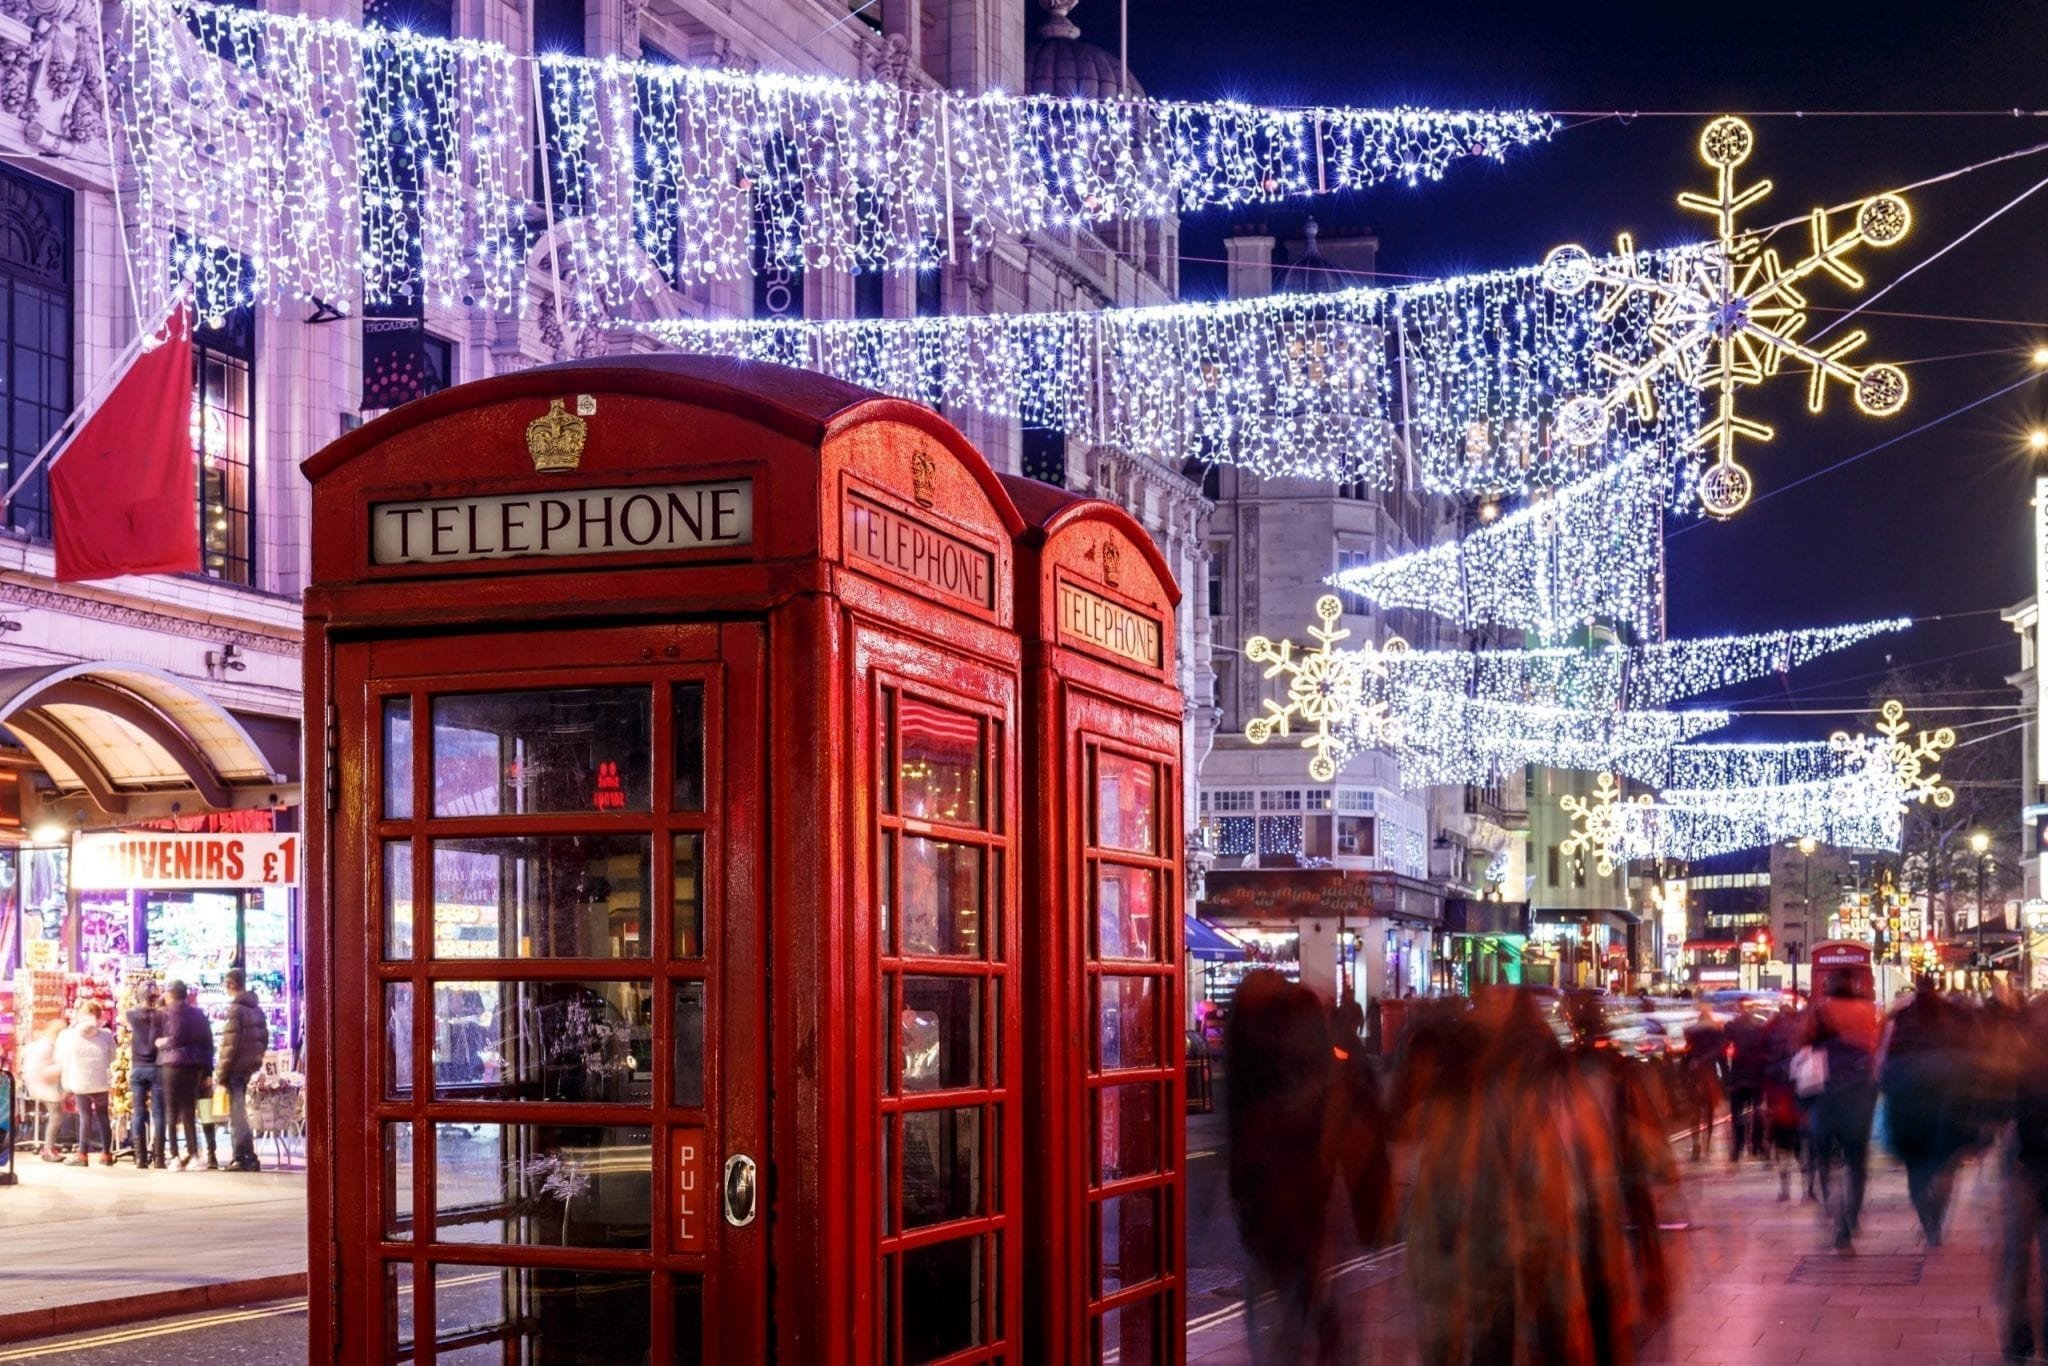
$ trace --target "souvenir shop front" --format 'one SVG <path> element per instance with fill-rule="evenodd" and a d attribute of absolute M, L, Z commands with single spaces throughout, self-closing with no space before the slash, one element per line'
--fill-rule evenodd
<path fill-rule="evenodd" d="M 229 967 L 243 966 L 269 1013 L 273 1041 L 301 1037 L 297 933 L 298 835 L 292 828 L 298 791 L 239 722 L 189 684 L 140 665 L 76 665 L 0 671 L 0 1042 L 0 1068 L 11 1069 L 21 1044 L 86 1002 L 117 1014 L 148 981 L 186 980 L 216 1018 L 226 1009 L 221 980 Z"/>

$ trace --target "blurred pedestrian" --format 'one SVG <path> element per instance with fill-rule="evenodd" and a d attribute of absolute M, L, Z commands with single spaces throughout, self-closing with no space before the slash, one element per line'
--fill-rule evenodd
<path fill-rule="evenodd" d="M 1727 1092 L 1730 1126 L 1730 1162 L 1739 1162 L 1745 1152 L 1761 1160 L 1768 1156 L 1765 1145 L 1764 1088 L 1769 1061 L 1769 1045 L 1767 1024 L 1754 1013 L 1750 999 L 1744 997 L 1725 1027 Z"/>
<path fill-rule="evenodd" d="M 167 1099 L 158 1058 L 157 1039 L 163 1034 L 165 1018 L 157 985 L 146 984 L 142 1003 L 128 1012 L 130 1047 L 130 1104 L 131 1124 L 130 1145 L 138 1169 L 164 1167 L 164 1129 L 168 1111 Z"/>
<path fill-rule="evenodd" d="M 42 1160 L 53 1162 L 62 1161 L 62 1155 L 58 1143 L 64 1111 L 64 1092 L 61 1066 L 57 1059 L 56 1046 L 65 1028 L 61 1020 L 51 1020 L 25 1045 L 21 1058 L 23 1087 L 26 1095 L 36 1106 L 36 1140 Z"/>
<path fill-rule="evenodd" d="M 1693 1160 L 1700 1160 L 1710 1145 L 1711 1132 L 1723 1092 L 1723 1076 L 1726 1036 L 1710 1006 L 1704 1004 L 1699 1007 L 1697 1018 L 1684 1032 L 1685 1055 L 1683 1071 L 1684 1088 L 1689 1104 Z"/>
<path fill-rule="evenodd" d="M 102 1012 L 98 1005 L 88 1003 L 75 1011 L 74 1024 L 59 1037 L 55 1051 L 64 1090 L 74 1101 L 78 1117 L 78 1148 L 68 1165 L 88 1166 L 96 1136 L 99 1140 L 102 1165 L 113 1166 L 112 1140 L 109 1101 L 115 1046 L 113 1034 L 101 1026 Z"/>
<path fill-rule="evenodd" d="M 1791 1077 L 1791 1059 L 1799 1051 L 1803 1022 L 1796 1006 L 1788 1000 L 1767 1025 L 1765 1040 L 1767 1061 L 1765 1073 L 1763 1109 L 1771 1163 L 1778 1169 L 1780 1202 L 1789 1200 L 1790 1178 L 1795 1167 L 1802 1175 L 1807 1199 L 1815 1199 L 1814 1176 L 1809 1164 L 1804 1108 Z"/>
<path fill-rule="evenodd" d="M 1957 1085 L 1972 1063 L 1966 1051 L 1967 1021 L 1936 992 L 1931 978 L 1922 976 L 1912 996 L 1893 1014 L 1886 1031 L 1879 1074 L 1888 1146 L 1906 1168 L 1909 1194 L 1928 1246 L 1939 1247 L 1956 1165 L 1969 1136 L 1957 1113 Z"/>
<path fill-rule="evenodd" d="M 1335 1361 L 1340 1347 L 1340 1322 L 1322 1275 L 1327 1255 L 1326 1214 L 1337 1169 L 1328 1122 L 1338 1074 L 1325 1009 L 1312 992 L 1268 969 L 1248 972 L 1237 987 L 1225 1032 L 1226 1124 L 1229 1141 L 1228 1184 L 1240 1241 L 1252 1264 L 1245 1299 L 1248 1343 L 1253 1362 Z"/>
<path fill-rule="evenodd" d="M 2000 1157 L 2003 1180 L 2001 1269 L 2000 1273 L 2001 1345 L 2008 1362 L 2033 1361 L 2036 1345 L 2048 1341 L 2043 1328 L 2048 1325 L 2048 1006 L 2038 999 L 2021 1014 L 2013 1041 L 2015 1060 L 2011 1098 L 2013 1125 Z"/>
<path fill-rule="evenodd" d="M 187 984 L 176 979 L 167 985 L 164 1033 L 158 1039 L 158 1056 L 168 1101 L 167 1152 L 177 1156 L 178 1169 L 183 1172 L 198 1155 L 197 1099 L 201 1082 L 213 1069 L 215 1051 L 212 1029 L 203 1011 L 189 1000 Z M 184 1138 L 184 1153 L 177 1155 L 180 1130 Z"/>
<path fill-rule="evenodd" d="M 1811 1115 L 1821 1194 L 1833 1217 L 1835 1251 L 1852 1254 L 1867 1180 L 1869 1135 L 1877 1097 L 1876 1054 L 1879 1041 L 1879 1018 L 1866 986 L 1852 973 L 1837 973 L 1829 982 L 1810 1019 L 1807 1045 L 1824 1059 L 1825 1077 Z M 1834 1186 L 1833 1169 L 1838 1157 L 1844 1167 L 1839 1189 Z"/>

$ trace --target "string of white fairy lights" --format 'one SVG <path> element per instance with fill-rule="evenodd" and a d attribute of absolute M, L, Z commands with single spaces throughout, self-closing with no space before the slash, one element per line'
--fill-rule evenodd
<path fill-rule="evenodd" d="M 1620 847 L 1627 858 L 1697 859 L 1740 849 L 1760 847 L 1809 836 L 1835 848 L 1898 849 L 1903 822 L 1897 779 L 1889 759 L 1875 746 L 1865 746 L 1839 758 L 1833 776 L 1755 786 L 1670 787 L 1648 802 L 1616 803 Z M 1801 762 L 1788 749 L 1787 759 L 1795 765 Z"/>
<path fill-rule="evenodd" d="M 165 292 L 173 265 L 200 276 L 200 297 L 384 302 L 416 290 L 499 309 L 522 307 L 524 267 L 543 201 L 575 221 L 575 288 L 596 302 L 789 264 L 836 270 L 909 270 L 985 246 L 993 237 L 1440 177 L 1457 159 L 1493 157 L 1552 136 L 1559 122 L 1547 113 L 1327 107 L 1282 110 L 1221 101 L 1098 100 L 942 93 L 927 86 L 518 53 L 503 46 L 185 0 L 128 0 L 112 37 L 116 125 L 135 179 L 137 234 Z M 180 232 L 206 249 L 175 256 L 159 243 Z M 547 173 L 546 194 L 534 181 L 536 148 Z"/>
<path fill-rule="evenodd" d="M 1470 629 L 1494 627 L 1532 631 L 1542 640 L 1556 640 L 1597 620 L 1619 625 L 1645 638 L 1653 633 L 1663 595 L 1661 537 L 1663 511 L 1674 495 L 1673 464 L 1656 446 L 1646 446 L 1592 475 L 1536 499 L 1527 506 L 1454 542 L 1333 574 L 1327 582 L 1386 607 L 1426 610 Z"/>

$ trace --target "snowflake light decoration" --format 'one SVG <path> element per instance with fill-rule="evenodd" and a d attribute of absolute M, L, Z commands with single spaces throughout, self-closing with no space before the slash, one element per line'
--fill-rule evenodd
<path fill-rule="evenodd" d="M 1883 740 L 1838 730 L 1830 738 L 1830 745 L 1841 751 L 1870 746 L 1887 758 L 1897 783 L 1901 810 L 1915 802 L 1930 803 L 1940 810 L 1953 806 L 1955 793 L 1934 769 L 1940 755 L 1956 745 L 1956 732 L 1950 727 L 1916 731 L 1906 719 L 1904 704 L 1895 698 L 1882 703 L 1876 728 Z"/>
<path fill-rule="evenodd" d="M 1558 845 L 1559 854 L 1568 858 L 1592 857 L 1599 874 L 1604 877 L 1612 874 L 1618 862 L 1625 858 L 1623 813 L 1629 804 L 1648 805 L 1653 799 L 1645 793 L 1631 800 L 1624 798 L 1616 775 L 1603 772 L 1598 777 L 1595 791 L 1589 799 L 1568 792 L 1560 798 L 1560 806 L 1573 821 L 1571 833 Z"/>
<path fill-rule="evenodd" d="M 1384 689 L 1375 698 L 1367 695 L 1368 676 L 1385 677 L 1384 654 L 1405 652 L 1407 645 L 1396 636 L 1383 646 L 1341 651 L 1336 645 L 1351 634 L 1337 625 L 1344 608 L 1337 594 L 1324 594 L 1314 606 L 1322 625 L 1308 627 L 1308 635 L 1317 642 L 1315 648 L 1296 657 L 1294 641 L 1255 636 L 1246 641 L 1244 653 L 1251 662 L 1268 664 L 1264 677 L 1289 676 L 1286 703 L 1264 699 L 1265 714 L 1250 720 L 1244 729 L 1247 740 L 1261 745 L 1274 735 L 1288 736 L 1297 724 L 1305 730 L 1300 747 L 1314 751 L 1309 767 L 1311 778 L 1322 783 L 1334 780 L 1342 751 L 1362 738 L 1368 743 L 1392 743 L 1399 728 L 1388 718 Z M 1340 725 L 1348 732 L 1344 737 L 1335 732 Z"/>
<path fill-rule="evenodd" d="M 1595 363 L 1615 380 L 1605 395 L 1578 395 L 1559 406 L 1552 425 L 1557 438 L 1576 447 L 1592 446 L 1606 434 L 1612 414 L 1631 402 L 1644 423 L 1655 418 L 1654 382 L 1668 373 L 1716 394 L 1717 414 L 1692 437 L 1691 449 L 1714 449 L 1715 461 L 1701 475 L 1697 489 L 1705 510 L 1716 517 L 1732 516 L 1751 500 L 1754 480 L 1733 456 L 1737 439 L 1770 440 L 1773 428 L 1736 414 L 1736 393 L 1777 375 L 1788 357 L 1809 367 L 1808 410 L 1820 413 L 1830 379 L 1846 386 L 1859 410 L 1874 417 L 1895 414 L 1906 402 L 1908 387 L 1903 369 L 1891 364 L 1854 365 L 1846 358 L 1869 339 L 1861 328 L 1824 343 L 1800 339 L 1809 319 L 1802 283 L 1823 272 L 1853 290 L 1866 282 L 1846 258 L 1859 247 L 1891 247 L 1906 237 L 1912 218 L 1904 198 L 1884 193 L 1859 202 L 1850 229 L 1836 236 L 1828 209 L 1814 209 L 1809 216 L 1811 250 L 1789 265 L 1757 233 L 1737 228 L 1736 219 L 1771 192 L 1769 179 L 1739 188 L 1736 170 L 1754 151 L 1755 133 L 1741 118 L 1725 116 L 1709 122 L 1698 143 L 1702 159 L 1718 173 L 1715 194 L 1681 193 L 1679 205 L 1715 218 L 1719 249 L 1673 258 L 1662 279 L 1639 271 L 1631 237 L 1623 234 L 1615 261 L 1603 264 L 1577 245 L 1560 246 L 1545 259 L 1544 280 L 1549 289 L 1569 297 L 1597 285 L 1609 291 L 1594 315 L 1601 323 L 1613 319 L 1633 296 L 1646 295 L 1655 301 L 1650 351 L 1637 363 L 1596 352 Z"/>

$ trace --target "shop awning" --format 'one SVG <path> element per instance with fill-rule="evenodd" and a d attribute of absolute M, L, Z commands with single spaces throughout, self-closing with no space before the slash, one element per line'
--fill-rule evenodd
<path fill-rule="evenodd" d="M 44 793 L 41 809 L 22 812 L 25 824 L 59 822 L 73 828 L 114 825 L 172 815 L 297 804 L 298 788 L 276 772 L 248 731 L 219 704 L 184 681 L 140 663 L 47 665 L 0 670 L 0 723 L 45 772 L 54 791 Z"/>
<path fill-rule="evenodd" d="M 1193 915 L 1184 915 L 1184 946 L 1188 956 L 1211 961 L 1231 961 L 1246 958 L 1246 952 L 1243 946 L 1206 922 Z"/>

